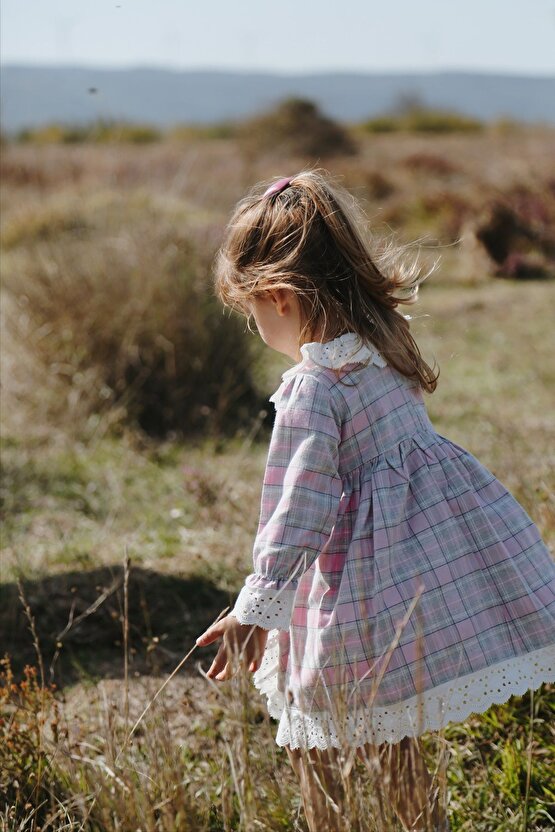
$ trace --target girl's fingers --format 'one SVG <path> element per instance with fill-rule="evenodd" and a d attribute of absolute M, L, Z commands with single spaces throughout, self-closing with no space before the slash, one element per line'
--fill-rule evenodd
<path fill-rule="evenodd" d="M 218 675 L 214 676 L 217 681 L 225 681 L 233 677 L 233 672 L 232 667 L 228 661 L 223 670 Z"/>
<path fill-rule="evenodd" d="M 199 646 L 207 646 L 223 636 L 225 632 L 225 625 L 223 622 L 225 619 L 212 625 L 200 636 L 196 640 L 196 644 Z"/>
<path fill-rule="evenodd" d="M 233 677 L 237 663 L 237 658 L 240 658 L 230 646 L 224 643 L 220 647 L 218 652 L 207 674 L 208 677 L 220 681 L 225 681 Z M 243 661 L 249 661 L 243 655 Z"/>
<path fill-rule="evenodd" d="M 224 645 L 222 644 L 219 649 L 214 660 L 207 673 L 208 678 L 214 678 L 223 670 L 227 663 L 227 651 Z"/>
<path fill-rule="evenodd" d="M 207 629 L 197 640 L 197 645 L 202 646 L 208 645 L 220 638 L 224 637 L 224 641 L 220 646 L 216 656 L 207 673 L 207 677 L 221 681 L 229 679 L 233 676 L 238 661 L 252 673 L 259 669 L 264 652 L 267 636 L 266 632 L 261 633 L 255 628 L 222 619 Z"/>

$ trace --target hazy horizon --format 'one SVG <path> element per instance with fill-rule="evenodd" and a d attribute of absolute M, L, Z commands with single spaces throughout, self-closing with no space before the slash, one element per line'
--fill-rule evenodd
<path fill-rule="evenodd" d="M 130 71 L 143 70 L 182 73 L 212 73 L 236 75 L 266 75 L 282 77 L 333 75 L 374 75 L 378 76 L 443 75 L 486 75 L 521 78 L 555 78 L 555 71 L 535 72 L 473 68 L 440 67 L 431 69 L 400 69 L 392 68 L 385 70 L 376 69 L 330 68 L 299 70 L 279 70 L 268 68 L 215 67 L 205 66 L 182 67 L 169 64 L 160 64 L 141 62 L 123 66 L 115 64 L 101 64 L 93 62 L 59 62 L 2 60 L 0 57 L 0 67 L 37 68 L 46 67 L 50 69 L 65 69 L 70 68 L 100 71 Z"/>

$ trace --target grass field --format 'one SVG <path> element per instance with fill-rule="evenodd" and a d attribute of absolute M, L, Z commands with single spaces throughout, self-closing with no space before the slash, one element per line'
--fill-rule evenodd
<path fill-rule="evenodd" d="M 196 651 L 149 708 L 132 742 L 125 742 L 131 726 L 202 631 L 233 599 L 249 567 L 268 438 L 268 426 L 256 415 L 235 438 L 207 435 L 153 437 L 104 411 L 98 419 L 71 406 L 71 393 L 37 361 L 38 339 L 13 340 L 8 327 L 3 327 L 2 374 L 2 581 L 0 585 L 0 654 L 9 654 L 15 678 L 5 664 L 1 699 L 0 822 L 5 830 L 213 830 L 304 830 L 294 779 L 259 698 L 243 678 L 217 688 L 199 673 L 197 662 L 207 669 L 210 651 Z M 551 134 L 530 133 L 422 138 L 401 135 L 367 139 L 358 156 L 331 165 L 366 203 L 379 229 L 398 227 L 404 240 L 427 232 L 428 256 L 442 255 L 441 265 L 422 290 L 420 303 L 412 308 L 414 330 L 426 356 L 437 360 L 441 371 L 438 389 L 427 402 L 438 431 L 468 448 L 506 484 L 538 524 L 547 543 L 555 543 L 555 465 L 553 281 L 504 281 L 489 276 L 490 264 L 472 236 L 472 223 L 485 202 L 522 181 L 541 194 L 552 161 Z M 213 251 L 231 205 L 253 180 L 282 172 L 268 159 L 244 158 L 231 141 L 140 147 L 4 147 L 5 176 L 1 194 L 5 319 L 24 313 L 14 284 L 32 279 L 37 261 L 53 268 L 83 258 L 157 244 L 163 229 L 184 228 L 197 245 Z M 426 752 L 448 806 L 454 832 L 514 832 L 550 829 L 555 821 L 552 760 L 555 749 L 553 685 L 539 689 L 424 739 Z M 383 832 L 400 828 L 376 806 L 376 788 L 358 768 L 352 782 L 345 828 Z M 254 373 L 263 403 L 287 365 L 278 357 L 257 350 Z M 454 225 L 455 195 L 466 202 Z M 402 161 L 424 155 L 428 162 L 413 166 Z M 451 159 L 451 171 L 436 161 Z M 37 666 L 37 642 L 44 664 Z"/>

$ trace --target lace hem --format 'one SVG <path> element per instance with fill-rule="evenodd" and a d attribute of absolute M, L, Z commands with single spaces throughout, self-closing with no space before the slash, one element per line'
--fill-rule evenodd
<path fill-rule="evenodd" d="M 359 746 L 367 743 L 398 742 L 405 736 L 418 736 L 424 732 L 440 730 L 450 722 L 463 722 L 473 713 L 483 713 L 493 704 L 505 703 L 512 695 L 521 695 L 529 689 L 535 689 L 544 682 L 555 682 L 555 644 L 527 654 L 502 661 L 476 672 L 455 679 L 402 702 L 379 707 L 359 708 L 334 720 L 331 713 L 314 712 L 308 715 L 286 702 L 283 693 L 277 689 L 277 675 L 279 652 L 277 632 L 272 632 L 269 637 L 262 665 L 254 675 L 255 686 L 267 699 L 268 712 L 279 724 L 276 740 L 278 745 L 294 748 L 316 748 L 340 747 L 344 745 Z"/>
<path fill-rule="evenodd" d="M 237 618 L 240 623 L 257 625 L 265 629 L 288 630 L 297 588 L 290 588 L 272 589 L 243 586 L 239 594 L 234 607 L 230 614 Z"/>

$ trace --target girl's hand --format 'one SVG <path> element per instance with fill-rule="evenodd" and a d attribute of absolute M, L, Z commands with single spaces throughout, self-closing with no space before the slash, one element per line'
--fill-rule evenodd
<path fill-rule="evenodd" d="M 259 668 L 265 648 L 268 635 L 268 631 L 255 625 L 242 625 L 233 615 L 228 615 L 207 629 L 196 641 L 197 645 L 202 647 L 212 643 L 219 638 L 223 639 L 217 654 L 207 673 L 208 677 L 220 681 L 228 680 L 234 675 L 236 660 L 239 659 L 241 664 L 252 672 Z"/>

